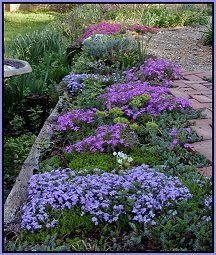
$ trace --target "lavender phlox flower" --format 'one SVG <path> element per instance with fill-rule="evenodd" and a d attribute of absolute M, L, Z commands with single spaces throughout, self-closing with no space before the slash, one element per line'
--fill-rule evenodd
<path fill-rule="evenodd" d="M 177 128 L 172 128 L 172 131 L 171 129 L 170 135 L 176 137 L 174 136 L 178 136 Z"/>
<path fill-rule="evenodd" d="M 192 148 L 192 145 L 188 143 L 186 143 L 183 145 L 185 149 L 188 149 Z"/>
<path fill-rule="evenodd" d="M 110 81 L 111 80 L 117 81 L 118 77 L 119 79 L 119 74 L 117 75 L 114 73 L 108 76 L 104 75 L 94 74 L 87 74 L 83 73 L 83 74 L 70 73 L 70 74 L 64 77 L 62 81 L 67 85 L 67 87 L 72 95 L 75 95 L 84 90 L 85 90 L 86 86 L 85 81 L 90 78 L 93 84 L 92 84 L 93 86 L 95 82 L 100 81 L 101 81 L 105 83 Z"/>
<path fill-rule="evenodd" d="M 164 86 L 168 87 L 173 83 L 172 81 L 181 77 L 181 74 L 179 66 L 177 64 L 173 64 L 165 60 L 157 58 L 156 59 L 150 58 L 148 58 L 144 63 L 144 64 L 137 68 L 132 68 L 126 72 L 126 81 L 128 82 L 141 80 L 142 82 L 146 80 L 158 82 L 162 82 L 162 86 Z"/>
<path fill-rule="evenodd" d="M 132 117 L 135 121 L 142 113 L 146 112 L 152 116 L 158 116 L 162 111 L 166 110 L 171 111 L 175 109 L 179 109 L 180 111 L 184 111 L 184 109 L 191 106 L 190 102 L 186 99 L 181 98 L 179 97 L 175 97 L 169 93 L 169 89 L 165 87 L 154 86 L 150 86 L 147 82 L 139 83 L 141 82 L 127 82 L 129 83 L 118 84 L 114 84 L 106 89 L 104 93 L 97 97 L 97 100 L 101 102 L 106 108 L 108 110 L 115 107 L 118 107 L 122 109 L 126 115 Z M 133 108 L 130 103 L 133 98 L 138 97 L 144 95 L 149 95 L 151 100 L 144 101 L 142 106 Z"/>
<path fill-rule="evenodd" d="M 94 122 L 94 117 L 97 111 L 96 107 L 91 109 L 86 109 L 88 110 L 80 109 L 76 109 L 69 112 L 63 114 L 58 116 L 57 123 L 57 130 L 60 131 L 65 131 L 69 129 L 76 132 L 77 131 L 80 129 L 79 125 L 83 123 L 85 123 L 90 124 Z"/>
<path fill-rule="evenodd" d="M 92 135 L 83 139 L 83 140 L 77 142 L 66 147 L 66 151 L 69 152 L 75 151 L 84 153 L 87 149 L 94 153 L 98 151 L 103 152 L 105 147 L 108 145 L 113 151 L 120 144 L 127 148 L 130 144 L 132 147 L 135 143 L 136 137 L 134 132 L 129 133 L 129 135 L 128 135 L 131 139 L 129 144 L 127 140 L 127 139 L 122 136 L 122 131 L 127 129 L 129 125 L 120 123 L 117 123 L 113 125 L 105 125 L 99 126 L 96 130 L 96 135 Z"/>
<path fill-rule="evenodd" d="M 27 203 L 23 208 L 23 213 L 21 227 L 26 229 L 32 232 L 43 227 L 50 228 L 55 227 L 59 220 L 54 217 L 55 210 L 63 210 L 77 206 L 81 207 L 80 215 L 83 216 L 87 214 L 91 215 L 93 224 L 97 225 L 101 222 L 106 222 L 111 223 L 117 221 L 122 214 L 130 214 L 134 221 L 142 223 L 150 223 L 155 226 L 154 220 L 157 216 L 157 212 L 169 208 L 172 210 L 172 206 L 184 199 L 190 199 L 192 196 L 187 188 L 185 188 L 177 177 L 168 177 L 164 174 L 159 172 L 152 168 L 150 168 L 146 165 L 142 165 L 131 169 L 127 171 L 120 171 L 119 174 L 115 173 L 109 173 L 101 171 L 97 169 L 94 174 L 83 175 L 68 168 L 60 170 L 53 170 L 49 172 L 33 175 L 29 181 L 28 196 Z M 128 205 L 130 199 L 131 209 L 125 212 L 125 205 Z M 46 209 L 47 207 L 52 208 L 47 213 Z M 205 200 L 207 206 L 210 200 Z M 121 193 L 126 190 L 128 193 Z M 139 183 L 139 189 L 136 187 Z"/>

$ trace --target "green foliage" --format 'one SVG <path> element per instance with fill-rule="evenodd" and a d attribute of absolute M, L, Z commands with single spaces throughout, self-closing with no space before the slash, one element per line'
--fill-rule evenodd
<path fill-rule="evenodd" d="M 78 108 L 91 108 L 95 107 L 101 110 L 104 110 L 102 105 L 96 99 L 102 92 L 105 86 L 102 82 L 92 82 L 91 79 L 87 79 L 85 82 L 85 89 L 78 95 L 76 99 L 76 103 Z"/>
<path fill-rule="evenodd" d="M 143 152 L 142 148 L 138 147 L 136 147 L 130 152 L 130 156 L 134 159 L 133 160 L 131 164 L 135 166 L 137 165 L 146 164 L 152 167 L 163 164 L 163 159 L 159 155 L 152 153 L 147 150 L 144 150 Z"/>
<path fill-rule="evenodd" d="M 116 107 L 109 109 L 109 114 L 114 118 L 118 117 L 123 115 L 124 113 L 119 107 Z"/>
<path fill-rule="evenodd" d="M 140 107 L 145 105 L 151 98 L 151 96 L 146 94 L 142 94 L 141 96 L 136 96 L 132 98 L 129 104 L 129 106 L 130 106 L 135 109 L 139 108 Z"/>
<path fill-rule="evenodd" d="M 27 156 L 32 145 L 36 137 L 35 135 L 26 133 L 18 137 L 10 137 L 10 138 L 5 136 L 4 139 L 4 173 L 7 174 L 17 175 L 19 172 L 23 162 Z"/>
<path fill-rule="evenodd" d="M 15 12 L 4 12 L 4 42 L 6 47 L 5 51 L 9 50 L 7 49 L 9 44 L 16 36 L 21 35 L 25 35 L 26 33 L 43 30 L 45 26 L 51 22 L 52 22 L 58 18 L 61 14 L 54 12 L 49 12 L 47 11 L 42 13 L 42 12 L 17 11 Z M 10 52 L 7 53 L 10 54 Z"/>
<path fill-rule="evenodd" d="M 159 127 L 158 124 L 154 123 L 156 122 L 150 122 L 150 121 L 146 123 L 146 127 L 149 129 L 157 129 Z"/>
<path fill-rule="evenodd" d="M 37 31 L 21 36 L 18 37 L 12 41 L 9 47 L 10 54 L 15 58 L 22 59 L 27 61 L 31 64 L 38 64 L 38 62 L 41 58 L 46 56 L 46 55 L 51 52 L 58 53 L 60 56 L 62 51 L 64 51 L 65 44 L 66 42 L 63 37 L 59 34 L 53 31 L 49 30 L 44 30 L 39 32 Z"/>
<path fill-rule="evenodd" d="M 130 124 L 130 121 L 127 119 L 123 117 L 117 117 L 113 119 L 114 124 L 115 123 L 119 123 Z"/>
<path fill-rule="evenodd" d="M 62 32 L 62 34 L 68 37 L 73 42 L 75 42 L 83 33 L 83 29 L 91 25 L 100 22 L 103 17 L 103 13 L 100 4 L 77 4 L 76 7 L 61 20 L 57 23 L 55 24 L 55 28 L 57 25 L 59 33 L 60 32 Z"/>
<path fill-rule="evenodd" d="M 37 129 L 41 126 L 42 122 L 41 124 L 41 119 L 42 115 L 44 112 L 41 106 L 37 105 L 35 108 L 31 108 L 28 110 L 27 111 L 29 112 L 28 116 L 31 122 L 31 126 L 35 127 L 34 128 L 34 130 L 39 130 Z"/>
<path fill-rule="evenodd" d="M 182 9 L 178 9 L 166 8 L 166 6 L 161 7 L 149 6 L 148 8 L 144 9 L 142 19 L 142 23 L 145 25 L 151 26 L 159 28 L 164 27 L 170 27 L 183 26 L 199 24 L 197 25 L 203 25 L 208 23 L 208 19 L 206 15 L 206 14 L 199 10 Z"/>
<path fill-rule="evenodd" d="M 3 107 L 5 111 L 14 104 L 20 103 L 25 97 L 28 93 L 27 85 L 25 82 L 26 76 L 24 75 L 23 75 L 16 77 L 12 77 L 9 79 L 5 79 L 4 82 L 4 92 L 3 103 Z M 16 108 L 16 107 L 17 106 L 13 107 Z"/>
<path fill-rule="evenodd" d="M 57 169 L 61 167 L 62 165 L 62 160 L 60 156 L 56 155 L 54 156 L 52 156 L 52 157 L 42 161 L 41 163 L 40 161 L 39 169 L 40 167 L 40 172 L 48 172 L 54 169 Z"/>
<path fill-rule="evenodd" d="M 207 25 L 207 31 L 205 31 L 202 38 L 203 38 L 204 45 L 213 45 L 213 36 L 212 25 L 211 23 L 208 27 Z"/>
<path fill-rule="evenodd" d="M 21 243 L 20 241 L 15 242 L 9 241 L 7 247 L 7 251 L 33 251 L 33 252 L 37 251 L 41 252 L 46 251 L 70 251 L 70 247 L 69 246 L 64 244 L 62 245 L 58 245 L 57 235 L 56 233 L 50 236 L 51 235 L 48 235 L 46 236 L 45 240 L 43 240 L 42 244 L 31 245 L 28 241 L 25 241 Z"/>
<path fill-rule="evenodd" d="M 92 154 L 88 152 L 84 156 L 80 154 L 76 153 L 68 154 L 65 155 L 66 159 L 68 162 L 68 167 L 76 171 L 86 169 L 89 171 L 87 172 L 93 173 L 93 170 L 96 168 L 102 169 L 103 170 L 109 172 L 115 168 L 116 167 L 116 163 L 112 154 L 106 154 L 96 153 Z"/>
<path fill-rule="evenodd" d="M 131 37 L 120 36 L 122 35 L 116 36 L 105 35 L 97 39 L 93 38 L 86 41 L 85 42 L 83 48 L 83 54 L 90 57 L 90 56 L 97 60 L 102 59 L 106 64 L 110 66 L 119 64 L 120 66 L 129 67 L 135 64 L 136 60 L 136 57 L 138 53 L 138 45 L 136 40 Z"/>
<path fill-rule="evenodd" d="M 12 129 L 14 132 L 14 133 L 18 135 L 19 134 L 23 132 L 23 127 L 25 123 L 25 121 L 21 116 L 17 115 L 15 115 L 13 119 L 10 123 L 12 127 Z"/>
<path fill-rule="evenodd" d="M 4 167 L 4 200 L 7 197 L 15 181 L 15 178 L 19 173 L 21 169 L 22 165 L 24 161 L 28 155 L 31 147 L 36 137 L 35 135 L 26 133 L 26 134 L 21 135 L 18 137 L 9 137 L 5 136 L 4 139 L 3 149 L 4 149 L 3 159 Z"/>

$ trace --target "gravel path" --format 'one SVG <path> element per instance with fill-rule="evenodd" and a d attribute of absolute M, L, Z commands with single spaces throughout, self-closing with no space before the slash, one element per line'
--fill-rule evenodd
<path fill-rule="evenodd" d="M 174 62 L 180 65 L 181 69 L 187 71 L 212 71 L 212 46 L 204 46 L 202 40 L 203 32 L 206 31 L 206 26 L 188 27 L 189 26 L 181 28 L 162 28 L 158 34 L 154 34 L 148 46 L 148 53 L 152 54 L 157 56 Z"/>

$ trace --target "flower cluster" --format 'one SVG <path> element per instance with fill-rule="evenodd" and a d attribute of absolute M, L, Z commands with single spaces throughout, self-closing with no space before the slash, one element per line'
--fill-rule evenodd
<path fill-rule="evenodd" d="M 96 98 L 103 103 L 106 107 L 108 109 L 115 107 L 120 107 L 124 111 L 127 116 L 132 116 L 133 119 L 135 119 L 141 114 L 145 112 L 149 113 L 150 115 L 155 116 L 159 115 L 162 111 L 167 110 L 171 111 L 174 109 L 184 110 L 187 107 L 191 107 L 190 102 L 186 99 L 178 97 L 175 97 L 169 94 L 169 90 L 167 87 L 157 86 L 151 86 L 146 82 L 140 83 L 142 82 L 128 82 L 130 83 L 118 84 L 114 84 L 105 90 L 105 92 Z M 139 100 L 139 102 L 143 102 L 143 105 L 137 109 L 133 109 L 130 102 L 134 99 L 132 98 L 142 96 L 144 93 L 146 100 Z"/>
<path fill-rule="evenodd" d="M 135 24 L 130 26 L 126 29 L 137 32 L 138 33 L 148 33 L 146 32 L 154 33 L 158 33 L 159 31 L 159 29 L 147 26 L 139 25 L 140 24 Z"/>
<path fill-rule="evenodd" d="M 114 72 L 111 76 L 100 75 L 96 74 L 79 74 L 71 73 L 63 78 L 63 82 L 66 83 L 67 87 L 72 95 L 75 95 L 85 89 L 85 82 L 87 79 L 91 79 L 93 85 L 95 85 L 95 83 L 99 81 L 103 82 L 107 82 L 111 79 L 116 82 L 117 78 Z"/>
<path fill-rule="evenodd" d="M 57 130 L 60 131 L 65 131 L 69 129 L 73 131 L 77 131 L 81 128 L 77 125 L 84 123 L 88 123 L 89 124 L 94 122 L 94 117 L 97 111 L 96 107 L 91 109 L 86 109 L 88 110 L 80 109 L 76 109 L 64 114 L 60 115 L 59 116 L 57 120 Z"/>
<path fill-rule="evenodd" d="M 85 29 L 84 32 L 83 39 L 85 39 L 95 34 L 115 34 L 121 31 L 122 25 L 117 23 L 108 23 L 108 22 L 104 20 L 99 23 L 91 26 Z"/>
<path fill-rule="evenodd" d="M 189 134 L 190 134 L 192 130 L 190 129 L 192 128 L 184 128 L 181 130 L 176 129 L 178 128 L 172 128 L 171 133 L 170 131 L 171 138 L 172 136 L 171 147 L 169 148 L 174 149 L 174 147 L 178 144 L 179 144 L 180 140 L 179 142 L 180 136 L 182 136 L 182 133 L 184 133 L 185 139 L 190 140 L 191 138 Z M 193 146 L 192 145 L 188 143 L 184 143 L 183 146 L 185 149 L 189 149 Z"/>
<path fill-rule="evenodd" d="M 135 81 L 139 80 L 141 81 L 145 81 L 147 80 L 156 83 L 162 82 L 162 86 L 167 86 L 167 87 L 172 84 L 172 79 L 177 79 L 181 77 L 181 74 L 179 66 L 177 64 L 173 64 L 168 61 L 161 59 L 157 58 L 155 59 L 149 58 L 144 62 L 145 63 L 138 68 L 134 67 L 127 71 L 126 74 L 126 78 L 127 82 Z"/>
<path fill-rule="evenodd" d="M 117 221 L 122 214 L 129 214 L 133 220 L 143 223 L 157 224 L 154 220 L 157 215 L 157 211 L 161 211 L 165 209 L 172 209 L 170 207 L 179 201 L 193 197 L 187 188 L 185 188 L 177 177 L 168 177 L 162 173 L 158 172 L 147 165 L 143 165 L 126 171 L 120 171 L 118 175 L 114 170 L 110 173 L 104 172 L 96 168 L 93 174 L 88 174 L 78 173 L 69 169 L 57 170 L 40 174 L 33 175 L 30 180 L 27 203 L 23 209 L 21 228 L 24 228 L 32 232 L 43 227 L 52 228 L 57 224 L 59 219 L 56 219 L 54 212 L 58 210 L 70 209 L 75 206 L 81 206 L 80 212 L 81 216 L 87 214 L 92 216 L 92 222 L 97 225 L 101 222 L 111 223 Z M 45 210 L 48 206 L 52 210 Z"/>
<path fill-rule="evenodd" d="M 133 146 L 135 142 L 135 136 L 134 132 L 130 132 L 128 133 L 128 137 L 124 138 L 122 134 L 125 128 L 126 130 L 128 126 L 129 125 L 120 123 L 116 123 L 115 125 L 107 125 L 99 126 L 96 130 L 96 134 L 94 137 L 93 135 L 85 138 L 84 139 L 66 147 L 66 151 L 69 153 L 75 150 L 75 151 L 84 153 L 86 150 L 90 150 L 92 152 L 96 152 L 98 151 L 103 152 L 106 146 L 110 147 L 113 151 L 118 145 L 121 145 L 125 147 Z"/>
<path fill-rule="evenodd" d="M 125 167 L 127 168 L 131 165 L 130 164 L 133 160 L 133 158 L 132 157 L 128 157 L 128 155 L 124 153 L 122 151 L 120 152 L 113 152 L 113 155 L 116 156 L 117 162 L 122 170 L 124 166 Z"/>

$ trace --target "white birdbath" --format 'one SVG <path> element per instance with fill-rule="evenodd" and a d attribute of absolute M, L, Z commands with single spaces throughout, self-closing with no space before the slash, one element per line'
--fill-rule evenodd
<path fill-rule="evenodd" d="M 4 59 L 4 78 L 6 78 L 23 74 L 32 72 L 32 69 L 29 63 L 25 61 L 16 59 L 12 59 L 8 58 L 6 59 Z"/>

